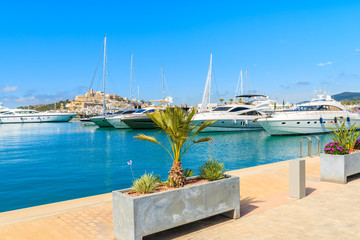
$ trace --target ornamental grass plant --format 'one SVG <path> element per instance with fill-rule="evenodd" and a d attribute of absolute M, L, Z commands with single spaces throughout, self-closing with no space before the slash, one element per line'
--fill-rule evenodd
<path fill-rule="evenodd" d="M 213 159 L 211 160 L 205 161 L 201 167 L 200 165 L 199 171 L 200 173 L 200 177 L 206 179 L 210 181 L 213 181 L 221 179 L 225 177 L 224 172 L 225 174 L 226 169 L 224 167 L 224 163 L 220 162 L 215 159 Z"/>
<path fill-rule="evenodd" d="M 133 185 L 131 188 L 131 190 L 137 193 L 144 194 L 154 192 L 159 185 L 160 185 L 159 180 L 159 178 L 152 173 L 148 174 L 146 173 L 139 178 L 135 180 L 134 179 Z"/>

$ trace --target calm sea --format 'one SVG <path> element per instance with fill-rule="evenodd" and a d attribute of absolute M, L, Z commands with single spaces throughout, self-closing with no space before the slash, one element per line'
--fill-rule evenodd
<path fill-rule="evenodd" d="M 93 127 L 84 127 L 79 123 L 43 123 L 39 124 L 24 124 L 0 125 L 0 212 L 66 200 L 110 192 L 114 190 L 129 187 L 133 179 L 127 161 L 132 160 L 132 167 L 136 178 L 146 172 L 160 174 L 164 180 L 172 164 L 170 157 L 166 151 L 156 144 L 137 140 L 132 138 L 140 132 L 155 136 L 158 140 L 167 144 L 167 137 L 158 130 L 145 130 L 141 131 L 109 129 Z M 224 162 L 227 169 L 232 170 L 297 158 L 299 157 L 299 143 L 302 136 L 271 137 L 264 131 L 245 131 L 228 133 L 201 134 L 201 136 L 211 136 L 214 140 L 214 144 L 204 143 L 198 144 L 188 151 L 182 160 L 183 166 L 196 171 L 203 161 L 209 159 L 209 152 L 212 157 Z M 322 148 L 330 139 L 330 134 L 320 135 Z M 308 143 L 304 143 L 304 154 Z M 314 143 L 314 151 L 317 152 L 317 147 Z"/>

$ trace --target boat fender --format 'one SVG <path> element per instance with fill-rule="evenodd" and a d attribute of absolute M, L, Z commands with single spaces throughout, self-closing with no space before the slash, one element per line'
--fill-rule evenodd
<path fill-rule="evenodd" d="M 235 117 L 233 121 L 234 123 L 235 125 L 236 123 L 236 119 Z"/>
<path fill-rule="evenodd" d="M 349 123 L 350 121 L 350 117 L 348 115 L 347 120 Z"/>
<path fill-rule="evenodd" d="M 248 125 L 248 120 L 245 120 L 245 125 Z"/>
<path fill-rule="evenodd" d="M 321 116 L 320 118 L 320 122 L 322 125 L 323 121 L 323 118 Z"/>
<path fill-rule="evenodd" d="M 334 122 L 337 123 L 337 119 L 338 118 L 334 117 Z"/>

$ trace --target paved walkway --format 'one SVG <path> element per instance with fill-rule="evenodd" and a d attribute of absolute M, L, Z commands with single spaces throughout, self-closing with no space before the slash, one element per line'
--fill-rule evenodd
<path fill-rule="evenodd" d="M 241 219 L 233 220 L 220 216 L 216 216 L 144 238 L 147 239 L 300 239 L 360 239 L 360 178 L 356 178 L 346 185 L 319 182 L 320 168 L 319 157 L 306 160 L 307 197 L 300 200 L 293 199 L 288 197 L 288 162 L 282 162 L 233 171 L 230 173 L 240 176 L 241 210 Z M 112 213 L 111 194 L 101 195 L 8 212 L 0 213 L 0 240 L 20 240 L 85 239 L 104 240 L 114 239 L 112 231 Z"/>

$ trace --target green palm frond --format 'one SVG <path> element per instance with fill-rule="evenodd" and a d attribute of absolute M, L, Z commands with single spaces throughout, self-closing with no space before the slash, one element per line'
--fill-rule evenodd
<path fill-rule="evenodd" d="M 204 137 L 206 138 L 202 138 L 196 141 L 192 141 L 195 143 L 199 143 L 212 141 L 213 139 L 209 137 Z"/>
<path fill-rule="evenodd" d="M 213 121 L 206 121 L 200 125 L 198 129 L 194 132 L 194 136 L 195 135 L 199 133 L 209 126 L 215 122 L 216 122 L 215 120 Z"/>
<path fill-rule="evenodd" d="M 196 126 L 193 125 L 191 121 L 196 113 L 196 108 L 191 109 L 189 113 L 184 112 L 181 108 L 176 107 L 171 107 L 167 106 L 164 110 L 155 110 L 155 112 L 147 114 L 150 118 L 159 128 L 165 132 L 169 140 L 171 148 L 169 152 L 168 148 L 167 150 L 174 160 L 175 161 L 180 161 L 182 156 L 187 150 L 190 147 L 194 144 L 209 141 L 211 141 L 209 137 L 198 141 L 193 141 L 195 136 L 201 131 L 212 124 L 215 121 L 205 121 L 195 132 L 194 130 Z M 165 148 L 161 143 L 156 140 L 156 138 L 142 134 L 138 134 L 135 138 L 148 141 L 159 144 Z"/>
<path fill-rule="evenodd" d="M 142 140 L 151 142 L 159 144 L 159 143 L 156 139 L 155 137 L 149 136 L 142 134 L 140 134 L 134 137 L 135 138 Z"/>

